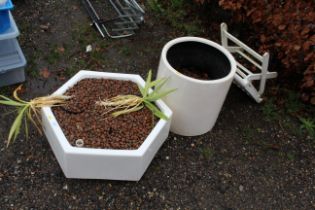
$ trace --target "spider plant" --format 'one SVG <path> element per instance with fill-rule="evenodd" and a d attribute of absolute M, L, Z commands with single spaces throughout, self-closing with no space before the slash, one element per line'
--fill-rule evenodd
<path fill-rule="evenodd" d="M 141 110 L 145 106 L 150 110 L 151 110 L 154 115 L 161 119 L 168 120 L 167 116 L 157 108 L 154 102 L 176 90 L 174 89 L 169 90 L 161 92 L 160 91 L 163 85 L 167 82 L 167 78 L 163 78 L 152 81 L 152 74 L 151 70 L 150 70 L 146 79 L 146 83 L 144 87 L 138 85 L 139 91 L 140 89 L 141 96 L 133 95 L 120 95 L 107 99 L 98 101 L 97 104 L 105 107 L 106 112 L 103 114 L 111 113 L 112 111 L 112 116 L 116 117 L 125 114 Z"/>
<path fill-rule="evenodd" d="M 28 138 L 28 121 L 32 122 L 39 132 L 42 134 L 40 115 L 40 108 L 47 106 L 59 106 L 65 103 L 66 100 L 70 98 L 69 96 L 63 96 L 65 95 L 57 96 L 50 96 L 38 97 L 33 99 L 29 101 L 22 100 L 18 95 L 18 91 L 20 91 L 23 85 L 21 85 L 15 89 L 13 93 L 14 100 L 4 96 L 0 94 L 0 104 L 5 105 L 12 106 L 17 108 L 17 115 L 10 129 L 7 142 L 7 147 L 16 139 L 20 132 L 23 121 L 25 128 L 25 134 Z"/>

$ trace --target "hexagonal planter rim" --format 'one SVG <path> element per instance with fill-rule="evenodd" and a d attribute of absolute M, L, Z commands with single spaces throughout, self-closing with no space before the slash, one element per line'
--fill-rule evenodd
<path fill-rule="evenodd" d="M 168 135 L 172 113 L 172 112 L 163 101 L 159 100 L 155 102 L 160 109 L 160 110 L 166 114 L 170 119 L 167 121 L 160 119 L 142 144 L 138 149 L 132 150 L 103 149 L 95 148 L 80 148 L 71 146 L 67 139 L 62 130 L 50 107 L 44 107 L 42 110 L 43 123 L 44 131 L 61 168 L 66 176 L 70 178 L 102 179 L 103 178 L 88 177 L 84 177 L 67 176 L 67 170 L 63 164 L 62 161 L 66 162 L 65 157 L 61 157 L 57 150 L 54 146 L 50 136 L 55 135 L 57 139 L 56 139 L 62 148 L 63 152 L 67 153 L 67 155 L 79 155 L 86 156 L 90 155 L 97 156 L 101 158 L 112 157 L 114 158 L 123 156 L 126 157 L 143 158 L 160 134 L 160 132 L 167 130 L 167 134 L 165 138 L 161 141 L 161 145 L 159 147 L 163 144 L 166 139 Z M 111 79 L 132 81 L 144 87 L 145 82 L 139 75 L 133 74 L 127 74 L 103 72 L 99 72 L 86 70 L 81 70 L 63 85 L 56 91 L 51 95 L 59 95 L 65 93 L 67 89 L 71 87 L 81 80 L 87 78 L 104 78 Z M 136 179 L 133 178 L 129 179 L 116 179 L 118 180 L 139 180 L 145 171 L 148 166 L 146 166 L 140 177 Z M 152 160 L 159 148 L 154 153 L 153 157 L 149 156 Z M 104 177 L 104 179 L 114 179 L 116 178 L 108 178 Z M 54 134 L 49 133 L 52 131 Z M 149 163 L 152 161 L 150 159 Z"/>

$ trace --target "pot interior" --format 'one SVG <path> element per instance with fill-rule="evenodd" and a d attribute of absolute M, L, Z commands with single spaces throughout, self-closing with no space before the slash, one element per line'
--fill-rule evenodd
<path fill-rule="evenodd" d="M 192 77 L 198 79 L 209 80 L 213 80 L 222 78 L 226 76 L 230 73 L 231 69 L 231 64 L 228 58 L 218 49 L 206 44 L 200 42 L 194 41 L 187 41 L 185 42 L 178 43 L 170 47 L 166 54 L 167 60 L 172 67 L 179 72 L 183 73 L 184 75 Z"/>

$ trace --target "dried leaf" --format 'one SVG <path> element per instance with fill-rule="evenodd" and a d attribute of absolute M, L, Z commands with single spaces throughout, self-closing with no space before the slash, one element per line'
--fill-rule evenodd
<path fill-rule="evenodd" d="M 39 26 L 40 28 L 40 29 L 44 30 L 48 30 L 50 25 L 48 22 L 47 24 L 43 25 L 43 24 Z"/>
<path fill-rule="evenodd" d="M 58 46 L 57 51 L 62 54 L 63 53 L 65 52 L 65 48 L 63 47 L 59 47 Z"/>
<path fill-rule="evenodd" d="M 306 51 L 311 47 L 312 43 L 310 41 L 306 41 L 303 45 L 303 50 Z"/>
<path fill-rule="evenodd" d="M 279 26 L 278 25 L 278 29 L 281 31 L 283 31 L 286 27 L 287 26 L 283 24 Z"/>
<path fill-rule="evenodd" d="M 60 76 L 57 78 L 61 81 L 65 81 L 66 79 L 66 77 L 64 76 Z"/>
<path fill-rule="evenodd" d="M 44 68 L 40 70 L 40 76 L 46 79 L 50 77 L 51 73 L 47 68 Z"/>
<path fill-rule="evenodd" d="M 306 83 L 305 81 L 301 87 L 304 88 L 309 88 L 314 86 L 315 85 L 314 80 L 311 79 L 307 80 L 306 79 Z"/>
<path fill-rule="evenodd" d="M 307 27 L 305 27 L 301 32 L 301 34 L 302 36 L 308 34 L 310 31 L 311 30 Z"/>
<path fill-rule="evenodd" d="M 294 45 L 293 48 L 294 50 L 299 51 L 301 48 L 301 46 L 299 45 Z"/>

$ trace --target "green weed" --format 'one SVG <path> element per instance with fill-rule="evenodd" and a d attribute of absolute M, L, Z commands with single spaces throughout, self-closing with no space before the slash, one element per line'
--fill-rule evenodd
<path fill-rule="evenodd" d="M 126 46 L 125 46 L 121 48 L 120 53 L 126 56 L 130 56 L 131 54 L 131 49 Z"/>
<path fill-rule="evenodd" d="M 207 160 L 209 160 L 213 157 L 215 152 L 214 151 L 214 150 L 208 147 L 204 147 L 206 148 L 202 148 L 201 151 L 202 156 Z"/>
<path fill-rule="evenodd" d="M 200 24 L 199 24 L 196 22 L 191 22 L 193 23 L 188 23 L 183 26 L 185 31 L 186 31 L 187 35 L 195 36 L 202 33 L 202 30 L 200 28 Z"/>
<path fill-rule="evenodd" d="M 50 64 L 54 64 L 61 59 L 61 56 L 57 49 L 58 48 L 54 48 L 52 49 L 51 49 L 47 56 L 45 56 L 46 61 Z"/>
<path fill-rule="evenodd" d="M 70 77 L 76 74 L 79 70 L 84 69 L 83 65 L 78 64 L 81 62 L 84 62 L 82 61 L 79 62 L 74 64 L 67 67 L 63 73 L 64 76 Z"/>
<path fill-rule="evenodd" d="M 158 0 L 148 0 L 147 3 L 148 1 L 148 5 L 150 9 L 154 12 L 158 14 L 163 14 L 165 10 L 164 9 L 161 4 L 160 4 Z"/>
<path fill-rule="evenodd" d="M 274 102 L 273 100 L 269 100 L 263 105 L 262 110 L 264 116 L 267 121 L 272 121 L 279 118 L 279 114 L 276 106 L 273 102 Z"/>
<path fill-rule="evenodd" d="M 8 86 L 4 86 L 6 87 L 0 87 L 0 95 L 7 95 L 11 92 L 11 88 Z"/>
<path fill-rule="evenodd" d="M 300 129 L 301 127 L 301 129 L 306 131 L 309 136 L 314 139 L 315 139 L 315 121 L 312 119 L 299 118 L 299 119 L 301 123 Z"/>
<path fill-rule="evenodd" d="M 25 70 L 27 75 L 32 76 L 30 77 L 37 78 L 39 76 L 39 72 L 38 70 L 35 56 L 32 56 L 32 57 L 28 59 L 28 62 Z"/>
<path fill-rule="evenodd" d="M 291 91 L 289 92 L 288 92 L 285 105 L 286 111 L 290 114 L 294 114 L 304 109 L 304 105 L 299 99 L 299 97 L 297 93 Z"/>
<path fill-rule="evenodd" d="M 183 7 L 185 2 L 184 0 L 170 0 L 172 10 L 173 9 L 178 9 Z"/>
<path fill-rule="evenodd" d="M 163 5 L 160 1 L 156 0 L 149 0 L 148 3 L 150 9 L 154 12 L 159 15 L 163 15 L 162 18 L 164 19 L 174 28 L 185 33 L 186 35 L 190 35 L 195 36 L 201 34 L 202 31 L 200 29 L 201 27 L 199 22 L 195 20 L 188 19 L 189 15 L 187 11 L 187 5 L 186 1 L 182 0 L 171 0 L 167 3 L 163 3 Z"/>
<path fill-rule="evenodd" d="M 242 131 L 242 136 L 245 143 L 246 144 L 250 144 L 248 143 L 252 142 L 256 132 L 253 128 L 249 127 L 245 127 Z"/>
<path fill-rule="evenodd" d="M 287 158 L 291 161 L 294 161 L 295 159 L 296 158 L 294 153 L 290 152 L 289 152 L 287 153 L 286 154 Z"/>

